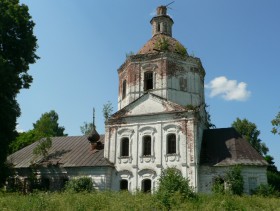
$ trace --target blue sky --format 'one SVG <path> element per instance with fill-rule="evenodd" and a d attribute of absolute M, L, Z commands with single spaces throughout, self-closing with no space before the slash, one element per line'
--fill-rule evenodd
<path fill-rule="evenodd" d="M 35 29 L 39 47 L 37 52 L 41 59 L 35 64 L 30 66 L 30 73 L 34 79 L 30 89 L 22 90 L 17 99 L 20 105 L 22 113 L 18 121 L 18 130 L 26 131 L 32 128 L 32 123 L 36 122 L 44 112 L 55 110 L 59 115 L 59 122 L 66 130 L 69 135 L 81 135 L 80 128 L 84 121 L 92 122 L 92 107 L 96 108 L 96 124 L 99 132 L 104 134 L 104 120 L 102 114 L 102 106 L 109 100 L 117 111 L 118 80 L 117 70 L 125 60 L 126 54 L 131 51 L 136 53 L 151 37 L 150 19 L 154 16 L 156 6 L 168 4 L 172 1 L 138 1 L 124 0 L 120 1 L 68 0 L 21 0 L 20 2 L 28 5 L 33 19 L 36 24 Z M 236 118 L 245 118 L 256 124 L 261 133 L 260 138 L 266 143 L 270 150 L 269 154 L 273 156 L 280 170 L 280 136 L 271 135 L 271 121 L 280 109 L 280 100 L 279 96 L 280 84 L 280 70 L 279 66 L 280 56 L 280 0 L 237 0 L 233 1 L 217 0 L 213 1 L 205 0 L 178 0 L 171 5 L 172 9 L 167 11 L 174 20 L 173 31 L 173 37 L 180 41 L 187 49 L 189 54 L 193 54 L 201 59 L 206 72 L 205 83 L 206 103 L 210 106 L 209 110 L 213 122 L 218 128 L 229 127 Z"/>

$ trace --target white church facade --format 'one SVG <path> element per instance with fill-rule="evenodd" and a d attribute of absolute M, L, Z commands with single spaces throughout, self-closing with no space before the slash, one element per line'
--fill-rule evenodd
<path fill-rule="evenodd" d="M 210 192 L 215 177 L 223 176 L 228 169 L 235 165 L 242 165 L 242 173 L 244 180 L 244 190 L 248 193 L 259 184 L 267 183 L 266 174 L 266 168 L 267 164 L 259 153 L 232 128 L 208 129 L 205 107 L 204 88 L 204 81 L 205 71 L 199 58 L 188 55 L 187 51 L 181 43 L 172 37 L 172 30 L 173 20 L 167 13 L 167 6 L 159 6 L 157 10 L 157 15 L 151 19 L 152 31 L 152 38 L 141 48 L 137 54 L 129 56 L 118 70 L 119 82 L 118 111 L 109 118 L 105 125 L 105 135 L 100 135 L 94 130 L 90 136 L 64 137 L 54 137 L 50 156 L 36 160 L 40 164 L 36 172 L 37 178 L 48 179 L 49 189 L 57 189 L 61 187 L 63 181 L 82 176 L 87 176 L 92 178 L 97 189 L 121 190 L 126 189 L 132 192 L 138 190 L 154 192 L 157 188 L 159 178 L 163 170 L 169 167 L 177 168 L 184 177 L 189 179 L 191 185 L 196 192 Z M 30 163 L 32 159 L 32 149 L 37 145 L 35 143 L 9 156 L 8 161 L 14 165 L 17 176 L 27 180 L 30 173 Z"/>

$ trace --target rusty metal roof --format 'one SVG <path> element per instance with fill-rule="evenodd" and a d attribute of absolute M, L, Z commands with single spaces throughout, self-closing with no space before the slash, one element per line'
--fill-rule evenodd
<path fill-rule="evenodd" d="M 137 55 L 138 54 L 145 54 L 154 53 L 158 53 L 159 51 L 157 48 L 158 43 L 163 41 L 163 40 L 168 43 L 168 52 L 178 53 L 178 47 L 179 45 L 182 49 L 183 48 L 185 47 L 178 41 L 174 38 L 167 35 L 162 34 L 158 34 L 154 36 L 138 51 Z"/>
<path fill-rule="evenodd" d="M 204 131 L 201 152 L 201 158 L 200 163 L 203 164 L 215 166 L 222 166 L 239 165 L 237 164 L 246 165 L 252 165 L 263 166 L 268 165 L 262 156 L 251 146 L 249 142 L 242 137 L 234 128 L 223 128 L 219 129 L 209 129 Z"/>
<path fill-rule="evenodd" d="M 52 137 L 52 147 L 50 148 L 48 157 L 44 160 L 42 156 L 40 157 L 34 157 L 33 150 L 39 142 L 36 142 L 8 156 L 7 161 L 13 164 L 15 168 L 25 168 L 30 167 L 31 164 L 35 162 L 38 164 L 49 164 L 58 165 L 61 167 L 80 167 L 109 166 L 113 166 L 108 160 L 104 158 L 104 151 L 103 147 L 104 139 L 104 135 L 100 135 L 100 141 L 102 146 L 97 149 L 91 150 L 91 145 L 87 139 L 87 136 L 74 136 Z"/>

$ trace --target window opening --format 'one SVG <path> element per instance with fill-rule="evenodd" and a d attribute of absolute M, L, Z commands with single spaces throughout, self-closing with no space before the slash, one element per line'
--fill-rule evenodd
<path fill-rule="evenodd" d="M 120 190 L 128 190 L 128 181 L 124 179 L 120 180 Z"/>
<path fill-rule="evenodd" d="M 153 72 L 145 72 L 144 77 L 144 90 L 146 91 L 150 89 L 153 89 Z"/>
<path fill-rule="evenodd" d="M 143 139 L 143 156 L 147 156 L 151 155 L 151 136 L 144 136 Z"/>
<path fill-rule="evenodd" d="M 126 80 L 124 80 L 122 86 L 122 98 L 123 100 L 126 96 Z"/>
<path fill-rule="evenodd" d="M 176 152 L 176 135 L 174 134 L 169 134 L 167 137 L 167 154 L 175 154 Z"/>
<path fill-rule="evenodd" d="M 123 138 L 121 142 L 121 156 L 129 156 L 129 139 L 127 138 Z"/>
<path fill-rule="evenodd" d="M 142 181 L 142 191 L 146 193 L 152 192 L 151 191 L 151 180 L 150 179 L 146 179 Z"/>
<path fill-rule="evenodd" d="M 160 23 L 157 23 L 157 32 L 160 32 Z"/>

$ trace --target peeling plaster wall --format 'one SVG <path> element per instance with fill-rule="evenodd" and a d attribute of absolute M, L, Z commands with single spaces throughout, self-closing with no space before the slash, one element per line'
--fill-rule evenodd
<path fill-rule="evenodd" d="M 181 105 L 191 105 L 196 106 L 204 104 L 204 77 L 205 73 L 199 59 L 191 57 L 182 57 L 169 53 L 162 53 L 154 55 L 137 55 L 129 57 L 123 65 L 118 69 L 119 81 L 118 108 L 119 110 L 134 101 L 145 93 L 144 86 L 144 73 L 148 71 L 153 71 L 153 89 L 149 91 L 161 97 Z M 123 94 L 123 82 L 125 79 L 127 83 L 126 88 L 126 94 L 124 98 Z"/>
<path fill-rule="evenodd" d="M 163 169 L 170 167 L 176 167 L 182 174 L 185 178 L 188 177 L 192 186 L 196 188 L 197 184 L 197 172 L 196 168 L 197 150 L 195 150 L 197 140 L 196 125 L 195 117 L 179 118 L 174 114 L 158 114 L 160 115 L 131 117 L 127 117 L 125 124 L 118 124 L 107 126 L 108 135 L 106 136 L 109 138 L 105 145 L 105 155 L 115 166 L 117 172 L 113 179 L 113 189 L 118 188 L 121 178 L 127 179 L 129 183 L 129 191 L 141 190 L 142 179 L 151 179 L 153 192 L 157 187 L 157 183 Z M 171 133 L 176 134 L 176 154 L 167 154 L 167 135 Z M 151 156 L 143 156 L 143 137 L 150 134 L 152 142 L 152 149 Z M 129 138 L 129 156 L 125 157 L 121 157 L 121 140 L 125 137 Z M 201 133 L 199 137 L 203 137 Z"/>
<path fill-rule="evenodd" d="M 114 170 L 112 167 L 77 167 L 73 168 L 66 168 L 67 174 L 70 180 L 73 179 L 81 177 L 88 177 L 92 179 L 94 188 L 98 190 L 110 190 L 112 185 L 112 181 L 111 180 Z"/>
<path fill-rule="evenodd" d="M 201 192 L 207 193 L 211 193 L 211 190 L 213 182 L 213 178 L 220 176 L 224 177 L 226 173 L 229 169 L 229 167 L 218 167 L 200 166 L 199 171 L 199 184 L 198 191 Z M 249 183 L 249 179 L 251 178 L 255 178 L 257 183 L 257 186 L 261 184 L 267 184 L 266 167 L 260 166 L 242 166 L 242 174 L 244 182 L 244 193 L 250 194 Z"/>

